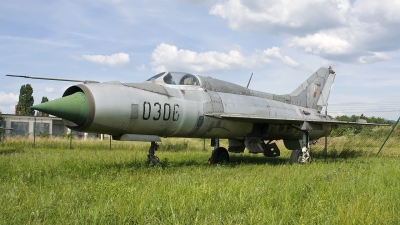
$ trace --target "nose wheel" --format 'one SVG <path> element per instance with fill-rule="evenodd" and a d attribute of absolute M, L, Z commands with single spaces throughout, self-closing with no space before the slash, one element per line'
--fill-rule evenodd
<path fill-rule="evenodd" d="M 159 164 L 159 158 L 155 155 L 155 151 L 157 151 L 159 147 L 159 145 L 155 142 L 151 142 L 151 145 L 148 152 L 149 154 L 146 156 L 148 157 L 147 161 L 147 165 L 151 166 L 155 166 Z"/>

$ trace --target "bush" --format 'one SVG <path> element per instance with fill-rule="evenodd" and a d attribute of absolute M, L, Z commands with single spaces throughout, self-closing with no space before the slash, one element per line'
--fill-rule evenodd
<path fill-rule="evenodd" d="M 37 137 L 42 138 L 50 138 L 50 134 L 48 133 L 44 133 L 40 132 L 37 136 Z"/>
<path fill-rule="evenodd" d="M 75 139 L 75 135 L 73 132 L 72 134 L 70 133 L 66 134 L 61 134 L 61 138 L 64 139 L 71 139 L 69 138 Z"/>
<path fill-rule="evenodd" d="M 165 140 L 160 145 L 160 149 L 162 149 L 164 151 L 170 151 L 174 152 L 185 151 L 187 150 L 189 144 L 187 140 L 177 141 L 179 142 L 175 141 Z"/>

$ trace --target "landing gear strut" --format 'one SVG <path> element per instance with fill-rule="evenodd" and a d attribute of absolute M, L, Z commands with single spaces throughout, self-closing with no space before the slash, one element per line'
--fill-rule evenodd
<path fill-rule="evenodd" d="M 310 159 L 309 146 L 310 148 L 309 141 L 309 132 L 307 131 L 303 131 L 303 146 L 301 149 L 293 150 L 290 159 L 290 164 L 297 163 L 307 163 Z"/>
<path fill-rule="evenodd" d="M 213 139 L 211 139 L 211 146 L 214 146 L 214 149 L 212 153 L 211 158 L 208 159 L 208 163 L 210 164 L 227 163 L 229 162 L 229 154 L 227 150 L 227 149 L 224 148 L 219 146 L 219 139 L 217 138 Z"/>
<path fill-rule="evenodd" d="M 147 165 L 155 166 L 159 164 L 159 159 L 156 155 L 155 157 L 155 152 L 159 147 L 159 145 L 155 142 L 151 142 L 151 145 L 148 152 L 150 153 L 146 156 L 148 157 L 147 161 Z"/>

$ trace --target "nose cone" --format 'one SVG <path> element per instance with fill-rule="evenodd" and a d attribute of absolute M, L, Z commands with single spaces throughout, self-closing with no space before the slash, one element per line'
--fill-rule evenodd
<path fill-rule="evenodd" d="M 89 110 L 88 102 L 87 98 L 85 94 L 81 92 L 76 92 L 76 93 L 54 100 L 40 104 L 32 106 L 31 108 L 39 111 L 59 117 L 73 122 L 78 125 L 82 125 L 86 120 L 88 116 Z"/>

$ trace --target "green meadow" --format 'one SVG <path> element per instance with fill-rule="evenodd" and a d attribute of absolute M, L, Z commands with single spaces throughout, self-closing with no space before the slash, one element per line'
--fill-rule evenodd
<path fill-rule="evenodd" d="M 366 143 L 356 137 L 329 138 L 328 153 L 324 152 L 322 141 L 311 148 L 312 162 L 306 164 L 289 165 L 290 152 L 282 147 L 281 156 L 276 158 L 266 158 L 259 154 L 230 154 L 231 158 L 230 163 L 221 165 L 208 165 L 207 160 L 212 153 L 207 140 L 204 150 L 202 139 L 163 139 L 157 154 L 161 162 L 160 166 L 150 167 L 145 164 L 149 144 L 113 141 L 110 150 L 109 141 L 91 140 L 87 141 L 73 140 L 70 150 L 70 141 L 61 139 L 36 138 L 35 147 L 32 140 L 17 138 L 6 139 L 0 147 L 0 224 L 400 224 L 400 141 L 396 133 L 377 158 L 376 154 L 383 141 L 375 141 L 365 147 L 355 148 L 355 144 Z M 222 142 L 222 146 L 227 146 L 227 142 Z"/>

